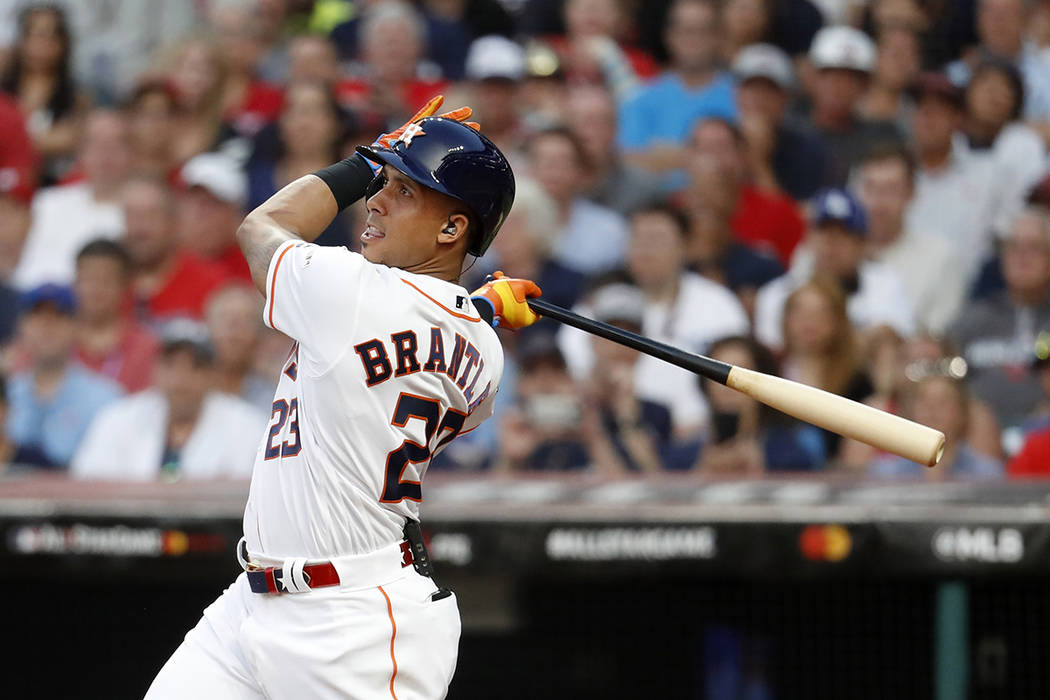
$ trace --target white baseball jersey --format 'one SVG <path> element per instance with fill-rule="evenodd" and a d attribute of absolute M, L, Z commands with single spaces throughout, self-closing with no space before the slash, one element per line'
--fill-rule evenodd
<path fill-rule="evenodd" d="M 297 340 L 279 378 L 269 426 L 257 453 L 243 525 L 247 546 L 251 552 L 276 558 L 299 557 L 318 559 L 370 552 L 401 539 L 405 518 L 418 519 L 423 493 L 421 482 L 431 458 L 458 434 L 472 429 L 490 415 L 503 367 L 502 347 L 493 329 L 480 317 L 463 287 L 438 279 L 370 263 L 362 256 L 342 248 L 321 247 L 303 242 L 287 242 L 278 249 L 270 263 L 266 283 L 265 324 Z"/>

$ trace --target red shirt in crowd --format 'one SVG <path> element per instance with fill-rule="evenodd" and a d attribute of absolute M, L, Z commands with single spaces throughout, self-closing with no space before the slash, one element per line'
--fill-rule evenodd
<path fill-rule="evenodd" d="M 730 227 L 738 239 L 754 248 L 775 254 L 785 268 L 789 268 L 793 250 L 805 234 L 805 223 L 795 201 L 786 195 L 764 191 L 751 184 L 746 184 L 741 188 L 736 210 L 730 221 Z"/>
<path fill-rule="evenodd" d="M 230 276 L 220 263 L 205 260 L 188 252 L 181 252 L 176 254 L 175 262 L 171 272 L 162 286 L 148 299 L 138 299 L 138 313 L 152 320 L 162 319 L 175 316 L 202 317 L 204 306 L 211 293 L 230 280 Z"/>
<path fill-rule="evenodd" d="M 151 334 L 134 322 L 129 322 L 115 348 L 106 354 L 92 355 L 82 347 L 76 347 L 76 358 L 85 366 L 120 383 L 130 394 L 152 386 L 153 367 L 159 351 L 159 343 Z"/>
<path fill-rule="evenodd" d="M 6 95 L 0 94 L 0 194 L 9 193 L 26 204 L 30 203 L 35 187 L 35 173 L 37 160 L 31 139 L 26 129 L 24 117 L 17 103 Z"/>
<path fill-rule="evenodd" d="M 376 114 L 375 106 L 373 102 L 374 85 L 368 79 L 349 78 L 340 81 L 335 88 L 336 99 L 342 107 L 355 113 L 366 123 L 384 123 L 386 115 Z M 413 113 L 435 96 L 446 92 L 451 84 L 446 80 L 429 80 L 413 79 L 399 85 L 399 94 L 402 104 L 409 114 Z"/>
<path fill-rule="evenodd" d="M 1050 478 L 1050 429 L 1030 433 L 1020 452 L 1016 454 L 1007 466 L 1007 473 L 1010 478 Z"/>
<path fill-rule="evenodd" d="M 252 279 L 250 268 L 239 246 L 235 244 L 230 246 L 217 258 L 210 260 L 223 268 L 228 278 L 250 282 Z"/>
<path fill-rule="evenodd" d="M 256 80 L 249 84 L 241 104 L 228 110 L 223 116 L 224 120 L 228 123 L 240 134 L 248 136 L 254 136 L 265 126 L 278 118 L 283 107 L 284 101 L 283 91 L 279 88 L 264 81 Z"/>

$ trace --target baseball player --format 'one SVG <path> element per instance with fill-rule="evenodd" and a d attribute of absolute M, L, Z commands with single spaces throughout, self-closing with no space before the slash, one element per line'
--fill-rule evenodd
<path fill-rule="evenodd" d="M 237 557 L 246 571 L 213 603 L 155 678 L 147 699 L 443 698 L 456 665 L 460 627 L 456 596 L 435 584 L 418 526 L 424 473 L 431 458 L 460 433 L 471 430 L 490 414 L 503 367 L 502 350 L 492 325 L 519 329 L 537 319 L 524 300 L 541 292 L 532 282 L 498 277 L 471 295 L 457 283 L 466 255 L 482 256 L 508 214 L 514 197 L 514 178 L 505 156 L 468 121 L 469 107 L 433 117 L 442 100 L 437 97 L 404 126 L 343 161 L 289 184 L 246 217 L 237 235 L 256 284 L 265 296 L 264 323 L 296 340 L 279 378 L 269 426 L 258 449 Z M 311 244 L 341 210 L 364 195 L 368 213 L 360 254 Z"/>

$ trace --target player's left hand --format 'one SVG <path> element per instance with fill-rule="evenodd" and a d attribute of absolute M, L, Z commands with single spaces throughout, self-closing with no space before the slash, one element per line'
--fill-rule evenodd
<path fill-rule="evenodd" d="M 483 300 L 493 308 L 492 326 L 516 330 L 529 326 L 540 318 L 527 304 L 527 299 L 541 296 L 542 291 L 535 283 L 529 280 L 506 277 L 502 271 L 496 271 L 484 285 L 472 293 L 472 299 L 476 302 Z"/>

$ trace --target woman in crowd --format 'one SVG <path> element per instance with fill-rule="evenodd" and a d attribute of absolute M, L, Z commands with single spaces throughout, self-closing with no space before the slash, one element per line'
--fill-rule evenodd
<path fill-rule="evenodd" d="M 860 402 L 872 393 L 873 387 L 870 379 L 862 367 L 855 334 L 847 315 L 845 294 L 837 282 L 818 276 L 793 292 L 786 301 L 783 318 L 784 353 L 783 362 L 783 376 Z M 823 430 L 826 457 L 830 461 L 837 461 L 842 440 L 840 436 Z"/>
<path fill-rule="evenodd" d="M 284 106 L 276 128 L 276 134 L 269 130 L 260 133 L 256 143 L 256 152 L 248 166 L 249 190 L 247 210 L 252 210 L 281 188 L 300 177 L 325 167 L 343 157 L 342 151 L 345 132 L 344 116 L 332 93 L 324 84 L 315 82 L 292 83 L 287 89 Z M 315 242 L 322 245 L 350 245 L 348 213 L 344 211 Z"/>
<path fill-rule="evenodd" d="M 193 156 L 214 149 L 218 143 L 222 129 L 223 97 L 227 73 L 225 59 L 216 42 L 205 38 L 189 38 L 177 44 L 167 58 L 167 77 L 175 92 L 177 108 L 173 144 L 173 155 L 178 162 L 184 162 Z"/>
<path fill-rule="evenodd" d="M 744 394 L 707 379 L 701 379 L 701 385 L 711 410 L 711 434 L 703 447 L 696 471 L 707 474 L 731 474 L 741 476 L 761 476 L 766 472 L 815 470 L 823 468 L 825 460 L 825 439 L 820 429 L 794 420 L 765 406 Z M 773 375 L 778 375 L 776 364 L 771 352 L 752 337 L 732 336 L 714 342 L 707 353 L 712 358 L 732 365 Z"/>
<path fill-rule="evenodd" d="M 58 180 L 70 166 L 80 133 L 80 119 L 87 106 L 87 99 L 78 92 L 72 74 L 71 62 L 72 40 L 65 13 L 58 5 L 29 5 L 19 16 L 19 34 L 12 58 L 0 81 L 0 88 L 17 100 L 26 120 L 27 128 L 32 138 L 35 151 L 44 159 L 43 184 L 51 184 Z"/>
<path fill-rule="evenodd" d="M 1003 478 L 1002 463 L 980 454 L 969 444 L 969 395 L 964 382 L 951 376 L 932 374 L 921 379 L 916 386 L 907 416 L 918 422 L 941 431 L 947 436 L 944 454 L 935 469 L 929 469 L 915 462 L 896 456 L 883 456 L 872 461 L 868 470 L 871 476 L 881 478 L 922 477 L 928 480 L 963 479 L 972 480 L 991 480 Z"/>
<path fill-rule="evenodd" d="M 125 106 L 131 130 L 131 139 L 135 165 L 134 170 L 173 182 L 181 165 L 174 155 L 177 102 L 174 90 L 166 81 L 154 79 L 144 81 L 137 86 Z"/>

